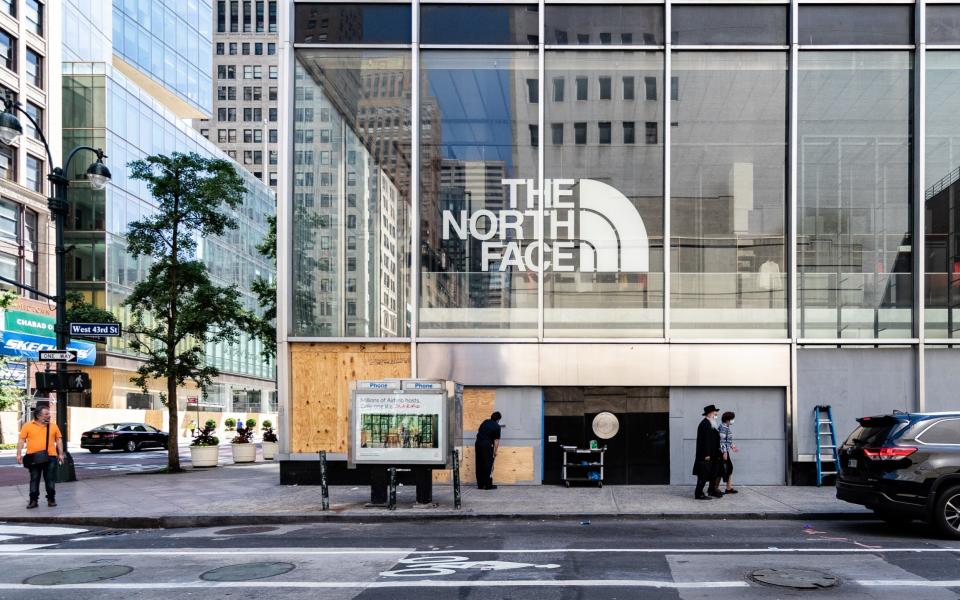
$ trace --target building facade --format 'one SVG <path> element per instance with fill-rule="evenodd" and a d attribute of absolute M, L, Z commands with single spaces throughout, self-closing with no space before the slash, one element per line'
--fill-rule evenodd
<path fill-rule="evenodd" d="M 273 189 L 277 187 L 278 167 L 278 76 L 279 67 L 277 51 L 278 0 L 215 0 L 214 5 L 213 63 L 215 87 L 212 110 L 209 117 L 194 122 L 203 135 L 214 142 L 255 176 Z"/>
<path fill-rule="evenodd" d="M 607 444 L 610 483 L 689 483 L 697 423 L 706 404 L 735 412 L 742 483 L 773 484 L 810 482 L 816 446 L 814 406 L 830 404 L 841 439 L 856 426 L 854 418 L 874 413 L 960 409 L 952 390 L 960 384 L 954 200 L 958 184 L 960 48 L 960 3 L 933 1 L 820 2 L 765 0 L 722 3 L 653 0 L 630 3 L 328 3 L 288 0 L 280 6 L 280 164 L 291 171 L 279 187 L 279 388 L 285 429 L 282 480 L 307 480 L 306 451 L 345 451 L 348 381 L 386 377 L 447 378 L 465 384 L 465 445 L 470 448 L 478 417 L 495 409 L 504 414 L 508 469 L 517 482 L 557 482 L 563 444 L 584 445 L 596 437 L 591 424 L 599 412 L 614 413 L 620 430 Z M 354 326 L 353 298 L 363 299 L 370 314 L 384 312 L 394 294 L 404 303 L 402 324 L 393 330 Z M 394 211 L 405 226 L 389 236 L 408 257 L 394 265 L 379 249 Z M 387 208 L 378 194 L 385 176 L 396 187 L 399 209 Z"/>
<path fill-rule="evenodd" d="M 69 148 L 82 144 L 105 148 L 113 177 L 106 190 L 96 191 L 84 182 L 82 160 L 71 167 L 70 206 L 66 238 L 74 247 L 67 269 L 68 289 L 80 291 L 90 301 L 113 312 L 124 323 L 131 317 L 123 302 L 148 269 L 146 260 L 134 260 L 125 251 L 124 234 L 129 223 L 156 210 L 145 183 L 130 179 L 128 164 L 149 155 L 194 152 L 205 157 L 226 158 L 226 154 L 192 128 L 191 120 L 209 116 L 212 105 L 212 8 L 209 0 L 104 3 L 87 0 L 69 0 L 64 3 L 63 114 L 63 146 Z M 236 285 L 245 309 L 260 310 L 250 287 L 256 277 L 272 278 L 274 266 L 255 250 L 268 231 L 268 217 L 275 212 L 275 197 L 267 186 L 237 165 L 247 189 L 242 205 L 233 211 L 239 227 L 219 237 L 203 239 L 197 253 L 208 265 L 212 280 L 219 285 Z M 261 357 L 262 343 L 244 334 L 238 345 L 210 344 L 206 356 L 222 373 L 205 397 L 189 385 L 180 390 L 180 406 L 195 412 L 194 420 L 203 413 L 275 413 L 274 363 Z M 80 406 L 121 410 L 160 411 L 163 382 L 157 382 L 146 395 L 130 381 L 139 361 L 123 337 L 109 339 L 90 371 L 93 387 L 90 394 L 76 400 Z M 76 31 L 89 31 L 90 36 L 76 36 Z"/>

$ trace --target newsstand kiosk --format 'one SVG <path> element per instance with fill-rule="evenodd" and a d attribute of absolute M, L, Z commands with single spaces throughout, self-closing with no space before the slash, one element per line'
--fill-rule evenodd
<path fill-rule="evenodd" d="M 437 469 L 454 469 L 456 474 L 462 457 L 462 385 L 452 381 L 427 379 L 388 379 L 352 382 L 349 412 L 348 468 L 365 465 L 370 469 L 371 505 L 387 505 L 391 478 L 398 470 L 412 472 L 416 484 L 418 505 L 432 503 L 432 470 Z M 459 498 L 459 477 L 454 476 L 455 497 Z"/>

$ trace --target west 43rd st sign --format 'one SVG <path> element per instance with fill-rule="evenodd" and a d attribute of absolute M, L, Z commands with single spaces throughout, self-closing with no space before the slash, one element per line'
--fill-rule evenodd
<path fill-rule="evenodd" d="M 113 323 L 70 323 L 70 336 L 119 337 L 122 333 L 121 324 L 117 322 Z"/>

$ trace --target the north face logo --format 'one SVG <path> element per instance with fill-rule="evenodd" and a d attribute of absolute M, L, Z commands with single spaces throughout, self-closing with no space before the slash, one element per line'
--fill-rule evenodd
<path fill-rule="evenodd" d="M 482 271 L 535 271 L 548 270 L 556 272 L 647 272 L 649 268 L 649 241 L 643 220 L 628 198 L 611 186 L 595 180 L 546 179 L 543 192 L 536 189 L 534 180 L 520 179 L 503 179 L 502 184 L 509 189 L 507 204 L 502 210 L 447 208 L 442 212 L 442 235 L 444 240 L 455 238 L 479 241 L 478 258 Z M 541 227 L 538 205 L 543 202 L 543 223 Z"/>

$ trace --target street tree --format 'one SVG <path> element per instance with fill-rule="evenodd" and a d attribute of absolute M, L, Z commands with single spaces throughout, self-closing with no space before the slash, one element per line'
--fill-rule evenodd
<path fill-rule="evenodd" d="M 3 411 L 7 411 L 14 407 L 19 408 L 20 403 L 26 399 L 26 391 L 13 380 L 9 365 L 16 361 L 16 357 L 0 356 L 0 418 Z M 7 309 L 13 305 L 17 298 L 16 294 L 8 290 L 0 291 L 0 309 Z M 4 444 L 2 422 L 0 422 L 0 444 Z"/>
<path fill-rule="evenodd" d="M 152 214 L 129 224 L 126 234 L 127 251 L 134 258 L 146 257 L 150 262 L 148 273 L 135 287 L 125 303 L 131 310 L 131 322 L 128 328 L 131 348 L 142 355 L 143 362 L 132 379 L 146 394 L 150 379 L 166 380 L 165 392 L 160 396 L 169 416 L 168 472 L 179 472 L 177 388 L 190 379 L 204 392 L 220 371 L 206 362 L 205 348 L 208 343 L 237 341 L 240 331 L 249 328 L 251 316 L 241 305 L 237 286 L 216 286 L 211 280 L 207 267 L 197 256 L 198 240 L 221 235 L 238 226 L 228 211 L 241 205 L 246 187 L 230 161 L 204 158 L 194 153 L 168 155 L 155 155 L 130 163 L 132 178 L 146 182 L 158 209 Z"/>
<path fill-rule="evenodd" d="M 67 312 L 66 319 L 68 323 L 109 323 L 117 320 L 114 314 L 110 311 L 99 307 L 87 301 L 81 292 L 73 291 L 69 291 L 66 296 L 67 306 Z"/>
<path fill-rule="evenodd" d="M 262 316 L 253 320 L 251 324 L 252 333 L 263 342 L 262 356 L 266 360 L 273 360 L 276 356 L 277 347 L 276 336 L 277 288 L 275 279 L 258 276 L 251 285 L 251 289 L 257 297 L 258 303 L 262 310 Z M 258 252 L 264 257 L 270 259 L 276 266 L 277 252 L 277 222 L 275 214 L 268 217 L 268 232 L 264 239 L 257 247 Z"/>

